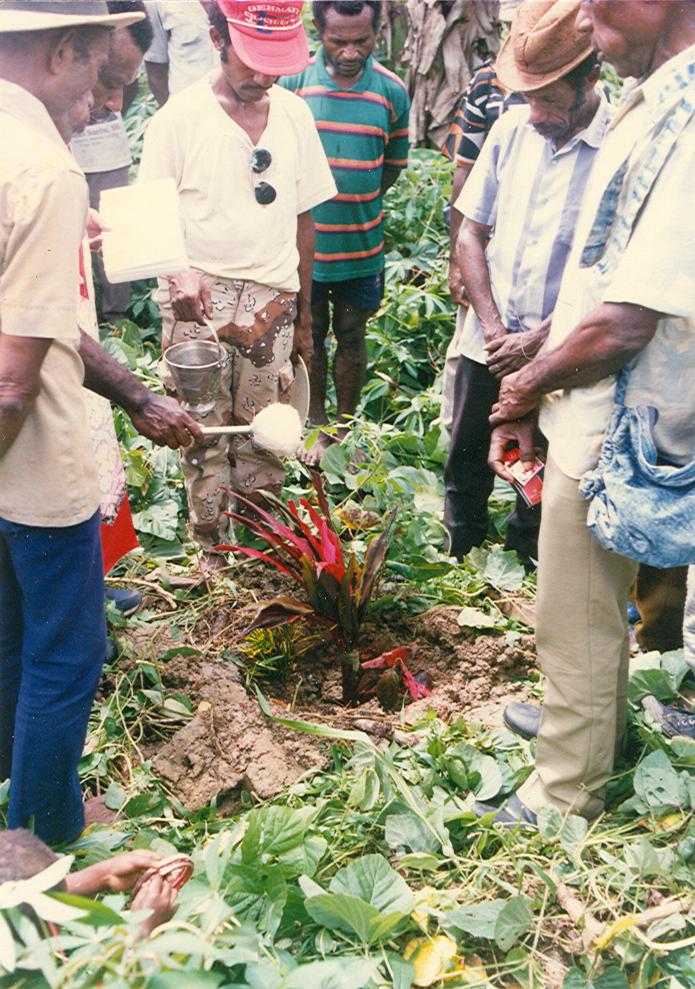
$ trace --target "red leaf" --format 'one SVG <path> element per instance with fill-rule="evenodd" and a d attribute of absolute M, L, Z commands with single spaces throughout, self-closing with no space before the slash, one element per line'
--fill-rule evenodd
<path fill-rule="evenodd" d="M 400 661 L 401 672 L 406 685 L 409 692 L 414 701 L 419 700 L 431 694 L 431 690 L 424 683 L 420 683 L 412 674 L 404 662 Z"/>
<path fill-rule="evenodd" d="M 369 669 L 389 668 L 395 665 L 400 661 L 403 662 L 409 657 L 410 653 L 409 646 L 402 646 L 386 652 L 374 659 L 360 664 L 362 668 Z"/>
<path fill-rule="evenodd" d="M 237 492 L 234 492 L 234 496 L 248 506 L 261 518 L 265 520 L 273 532 L 287 540 L 302 553 L 311 556 L 311 548 L 307 540 L 299 536 L 288 527 L 282 524 L 267 511 Z"/>
<path fill-rule="evenodd" d="M 277 560 L 262 552 L 253 548 L 246 547 L 235 545 L 237 546 L 219 547 L 215 549 L 228 549 L 245 555 L 252 558 L 261 560 L 273 566 L 280 571 L 292 577 L 303 585 L 301 578 L 297 573 L 284 565 Z"/>
<path fill-rule="evenodd" d="M 308 604 L 287 596 L 283 596 L 267 601 L 261 605 L 249 626 L 241 633 L 243 637 L 257 628 L 271 628 L 291 623 L 302 617 L 313 614 L 313 608 Z"/>

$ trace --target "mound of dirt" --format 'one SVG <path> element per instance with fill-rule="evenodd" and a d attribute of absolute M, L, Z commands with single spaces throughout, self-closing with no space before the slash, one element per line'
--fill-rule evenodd
<path fill-rule="evenodd" d="M 325 762 L 318 744 L 309 738 L 276 726 L 263 715 L 256 700 L 249 695 L 232 666 L 218 661 L 204 663 L 196 669 L 198 709 L 192 720 L 181 729 L 158 751 L 153 760 L 153 768 L 170 786 L 180 801 L 191 811 L 206 806 L 215 796 L 221 809 L 230 812 L 238 805 L 241 791 L 246 790 L 259 799 L 268 799 L 310 769 L 319 767 Z M 171 663 L 172 680 L 182 681 L 180 664 Z"/>

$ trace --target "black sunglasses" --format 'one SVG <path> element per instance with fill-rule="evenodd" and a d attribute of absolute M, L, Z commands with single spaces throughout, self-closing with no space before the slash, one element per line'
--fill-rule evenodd
<path fill-rule="evenodd" d="M 272 162 L 272 155 L 267 149 L 259 148 L 255 148 L 251 153 L 251 169 L 254 174 L 260 174 L 267 170 Z M 256 201 L 261 205 L 269 205 L 276 199 L 277 193 L 274 187 L 265 181 L 260 181 L 254 188 L 254 193 Z"/>

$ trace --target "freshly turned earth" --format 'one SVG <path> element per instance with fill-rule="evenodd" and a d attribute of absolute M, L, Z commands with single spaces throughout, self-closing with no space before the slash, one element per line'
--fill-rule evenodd
<path fill-rule="evenodd" d="M 243 632 L 260 600 L 287 592 L 261 568 L 247 567 L 244 573 L 244 599 L 229 607 L 218 603 L 202 617 L 184 644 L 200 648 L 202 656 L 175 656 L 158 664 L 165 688 L 189 696 L 196 712 L 191 720 L 167 739 L 145 750 L 159 776 L 190 811 L 205 806 L 216 796 L 221 810 L 234 811 L 244 790 L 258 799 L 267 799 L 310 770 L 325 763 L 323 740 L 275 725 L 262 714 L 254 694 L 247 691 L 239 668 L 221 652 L 239 652 Z M 402 644 L 413 646 L 412 673 L 425 669 L 431 678 L 432 695 L 405 708 L 405 720 L 413 724 L 432 708 L 444 721 L 462 716 L 488 726 L 501 726 L 503 705 L 510 700 L 528 700 L 528 676 L 536 668 L 533 636 L 525 635 L 509 646 L 503 634 L 483 634 L 457 625 L 458 607 L 440 606 L 422 615 L 384 612 L 364 627 L 361 652 L 364 661 Z M 341 703 L 340 670 L 327 641 L 298 660 L 296 671 L 286 682 L 261 685 L 275 712 L 281 716 L 369 731 L 378 739 L 401 738 L 401 712 L 386 713 L 375 700 L 347 710 Z M 128 635 L 134 655 L 154 661 L 173 645 L 168 625 L 133 630 Z M 528 602 L 511 603 L 525 610 L 524 617 L 529 620 Z"/>

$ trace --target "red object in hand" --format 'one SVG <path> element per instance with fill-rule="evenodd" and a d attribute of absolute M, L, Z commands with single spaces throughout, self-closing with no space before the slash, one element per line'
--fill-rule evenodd
<path fill-rule="evenodd" d="M 530 508 L 541 503 L 542 496 L 543 475 L 545 465 L 537 456 L 531 470 L 526 469 L 520 459 L 519 447 L 515 446 L 504 452 L 503 459 L 514 479 L 512 483 L 513 487 Z"/>
<path fill-rule="evenodd" d="M 177 891 L 191 878 L 193 871 L 193 863 L 190 857 L 182 854 L 177 854 L 166 859 L 156 866 L 145 871 L 136 884 L 133 890 L 133 898 L 146 882 L 157 875 L 164 879 Z"/>

